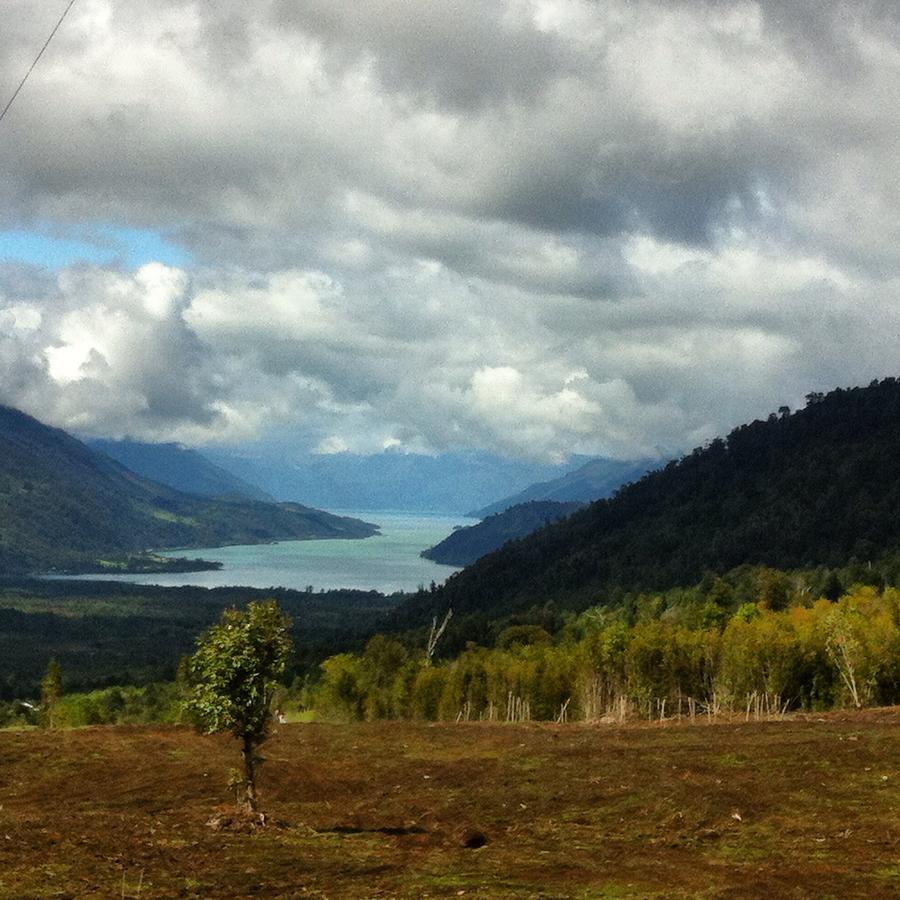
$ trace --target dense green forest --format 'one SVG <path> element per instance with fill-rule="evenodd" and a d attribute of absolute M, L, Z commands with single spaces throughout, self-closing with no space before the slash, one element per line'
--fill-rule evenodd
<path fill-rule="evenodd" d="M 722 573 L 746 563 L 789 569 L 819 565 L 840 566 L 852 560 L 875 561 L 900 545 L 900 383 L 892 377 L 864 388 L 838 389 L 826 395 L 810 395 L 805 409 L 792 413 L 786 408 L 764 420 L 745 425 L 628 486 L 616 494 L 485 557 L 449 579 L 441 589 L 408 598 L 385 625 L 386 631 L 421 625 L 452 607 L 458 624 L 470 616 L 493 619 L 549 601 L 574 611 L 614 600 L 627 591 L 654 591 L 694 583 L 707 572 Z"/>
<path fill-rule="evenodd" d="M 283 589 L 167 587 L 107 582 L 51 581 L 22 578 L 0 578 L 0 701 L 37 696 L 39 682 L 51 657 L 57 659 L 63 668 L 67 691 L 168 680 L 174 678 L 180 658 L 193 650 L 196 636 L 218 618 L 224 608 L 242 605 L 251 600 L 274 598 L 294 620 L 298 653 L 293 674 L 314 674 L 323 658 L 338 651 L 362 646 L 373 631 L 376 623 L 397 601 L 374 591 L 341 590 L 314 592 Z"/>
<path fill-rule="evenodd" d="M 208 499 L 188 495 L 139 477 L 105 455 L 91 449 L 59 429 L 50 428 L 16 410 L 0 406 L 0 574 L 53 569 L 81 571 L 124 566 L 131 555 L 152 549 L 198 547 L 234 543 L 255 543 L 273 540 L 333 537 L 359 538 L 375 534 L 376 526 L 291 503 L 277 504 L 246 500 Z"/>
<path fill-rule="evenodd" d="M 529 501 L 493 514 L 476 524 L 455 529 L 449 536 L 435 546 L 423 551 L 421 556 L 439 563 L 456 566 L 467 566 L 486 554 L 499 548 L 509 541 L 524 537 L 550 522 L 557 521 L 581 508 L 584 504 L 579 502 Z"/>
<path fill-rule="evenodd" d="M 576 613 L 548 603 L 494 621 L 483 617 L 477 641 L 471 639 L 471 620 L 461 632 L 450 626 L 431 659 L 427 654 L 428 629 L 371 636 L 375 621 L 397 600 L 371 592 L 314 593 L 236 589 L 149 589 L 133 585 L 124 597 L 120 585 L 89 585 L 84 597 L 72 597 L 50 584 L 41 596 L 35 583 L 7 584 L 2 604 L 17 606 L 0 617 L 0 653 L 19 675 L 0 683 L 0 725 L 40 721 L 40 714 L 11 700 L 37 696 L 37 685 L 50 657 L 61 661 L 65 694 L 54 714 L 59 725 L 181 720 L 181 689 L 176 679 L 180 659 L 194 649 L 197 634 L 214 621 L 225 606 L 273 595 L 293 618 L 298 655 L 278 698 L 280 707 L 327 719 L 532 720 L 583 721 L 733 715 L 747 717 L 780 716 L 787 712 L 900 703 L 900 552 L 877 563 L 787 571 L 745 565 L 718 576 L 709 574 L 693 586 L 648 593 L 631 593 Z"/>
<path fill-rule="evenodd" d="M 363 653 L 343 653 L 324 661 L 322 682 L 309 694 L 308 703 L 323 714 L 345 719 L 398 718 L 517 721 L 535 719 L 564 721 L 732 714 L 777 716 L 796 709 L 820 710 L 843 706 L 857 707 L 900 703 L 900 554 L 879 567 L 866 565 L 788 572 L 744 565 L 722 576 L 708 576 L 694 586 L 657 593 L 626 594 L 615 604 L 596 605 L 580 613 L 561 610 L 551 603 L 495 621 L 483 620 L 480 640 L 460 643 L 450 630 L 435 665 L 426 657 L 426 632 L 373 636 Z"/>

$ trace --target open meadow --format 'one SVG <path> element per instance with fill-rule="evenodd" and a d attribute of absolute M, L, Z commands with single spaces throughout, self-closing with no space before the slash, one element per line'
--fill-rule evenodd
<path fill-rule="evenodd" d="M 782 721 L 611 725 L 392 724 L 284 724 L 265 746 L 260 791 L 269 826 L 252 832 L 211 828 L 207 821 L 228 802 L 226 778 L 238 761 L 237 743 L 226 736 L 203 737 L 184 727 L 113 727 L 0 733 L 0 895 L 7 897 L 712 897 L 875 897 L 900 895 L 900 708 L 864 712 L 797 716 Z"/>

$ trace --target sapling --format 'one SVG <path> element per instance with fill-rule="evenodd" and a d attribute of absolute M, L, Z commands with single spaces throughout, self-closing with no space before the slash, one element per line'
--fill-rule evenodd
<path fill-rule="evenodd" d="M 205 733 L 230 732 L 241 742 L 243 777 L 231 777 L 230 786 L 234 788 L 239 805 L 249 812 L 257 813 L 256 771 L 262 760 L 257 751 L 268 736 L 272 718 L 271 703 L 279 678 L 283 676 L 293 656 L 293 645 L 290 620 L 273 601 L 250 602 L 245 610 L 229 609 L 224 612 L 219 623 L 213 626 L 199 639 L 197 650 L 189 661 L 190 695 L 186 707 L 196 723 Z"/>

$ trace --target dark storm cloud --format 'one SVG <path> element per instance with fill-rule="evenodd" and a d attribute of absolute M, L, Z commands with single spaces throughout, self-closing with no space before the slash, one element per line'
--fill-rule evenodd
<path fill-rule="evenodd" d="M 463 112 L 500 103 L 533 101 L 550 82 L 579 68 L 583 61 L 553 35 L 539 31 L 531 19 L 517 11 L 515 5 L 506 6 L 481 0 L 456 0 L 452 2 L 411 4 L 402 0 L 375 0 L 363 4 L 347 0 L 315 0 L 300 5 L 289 0 L 277 0 L 274 9 L 276 19 L 320 38 L 341 62 L 371 62 L 386 90 L 424 97 L 442 107 Z"/>

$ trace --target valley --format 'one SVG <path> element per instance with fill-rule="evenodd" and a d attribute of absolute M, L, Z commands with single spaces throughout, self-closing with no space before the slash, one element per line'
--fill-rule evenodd
<path fill-rule="evenodd" d="M 897 890 L 894 821 L 900 728 L 900 563 L 896 519 L 900 383 L 890 380 L 813 398 L 804 410 L 755 421 L 589 505 L 533 501 L 459 530 L 455 518 L 381 514 L 383 531 L 363 541 L 329 539 L 204 549 L 223 569 L 198 573 L 123 575 L 116 580 L 34 579 L 8 572 L 0 586 L 0 725 L 9 798 L 0 809 L 0 894 L 16 890 L 123 896 L 354 896 L 627 897 L 875 896 Z M 287 616 L 296 651 L 271 697 L 287 721 L 274 723 L 260 785 L 268 826 L 245 833 L 226 786 L 237 748 L 228 736 L 200 736 L 187 722 L 191 654 L 199 636 L 227 609 L 273 598 Z M 422 546 L 450 533 L 445 545 L 487 533 L 481 557 L 457 572 L 420 558 Z M 186 504 L 165 487 L 113 467 L 113 477 Z M 67 458 L 98 464 L 62 437 Z M 320 523 L 379 521 L 359 512 Z M 262 501 L 191 501 L 282 508 Z M 50 658 L 57 667 L 57 687 L 47 695 Z M 438 577 L 427 583 L 416 566 L 432 566 Z M 53 796 L 53 813 L 35 801 L 38 796 Z"/>
<path fill-rule="evenodd" d="M 494 0 L 461 2 L 5 0 L 0 40 L 0 900 L 196 898 L 362 900 L 770 900 L 900 899 L 900 546 L 900 2 Z"/>
<path fill-rule="evenodd" d="M 275 542 L 221 547 L 196 548 L 191 552 L 212 563 L 207 571 L 177 572 L 168 571 L 103 575 L 109 581 L 168 586 L 222 587 L 239 585 L 256 588 L 277 587 L 302 591 L 312 586 L 315 591 L 340 589 L 375 590 L 385 594 L 401 592 L 414 593 L 419 587 L 442 582 L 460 567 L 440 564 L 421 557 L 420 550 L 450 534 L 465 519 L 438 514 L 427 515 L 374 510 L 341 510 L 340 516 L 377 523 L 380 532 L 363 541 L 324 537 L 315 540 Z M 168 551 L 164 556 L 176 559 L 183 554 L 179 551 Z M 86 574 L 79 579 L 96 580 L 97 574 Z"/>
<path fill-rule="evenodd" d="M 293 503 L 274 503 L 246 497 L 209 497 L 182 493 L 172 487 L 142 478 L 101 452 L 92 449 L 60 429 L 52 428 L 17 410 L 0 405 L 0 574 L 23 574 L 38 571 L 91 572 L 166 566 L 158 556 L 147 561 L 146 553 L 167 548 L 257 543 L 281 539 L 300 540 L 322 538 L 361 539 L 378 533 L 375 525 Z M 183 570 L 191 564 L 173 563 L 174 568 Z M 210 568 L 203 561 L 193 568 Z"/>

